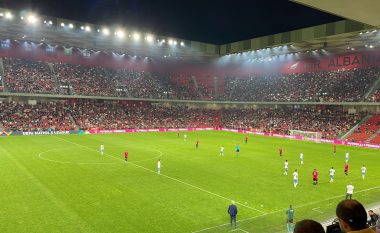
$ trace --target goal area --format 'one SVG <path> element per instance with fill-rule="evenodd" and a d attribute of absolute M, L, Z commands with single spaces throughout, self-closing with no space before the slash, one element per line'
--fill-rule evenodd
<path fill-rule="evenodd" d="M 322 142 L 321 141 L 322 136 L 321 132 L 304 131 L 298 130 L 290 130 L 290 135 L 293 136 L 298 137 L 302 137 L 303 140 L 314 141 L 318 143 Z"/>

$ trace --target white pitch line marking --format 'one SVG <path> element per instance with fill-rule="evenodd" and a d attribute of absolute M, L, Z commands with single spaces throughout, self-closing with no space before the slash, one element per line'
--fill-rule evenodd
<path fill-rule="evenodd" d="M 227 198 L 225 197 L 207 190 L 199 187 L 180 180 L 178 179 L 161 173 L 160 176 L 162 176 L 177 182 L 188 186 L 201 191 L 220 198 L 226 200 L 230 201 L 233 199 Z M 266 212 L 257 209 L 253 207 L 248 206 L 239 202 L 235 201 L 235 203 L 239 205 L 262 214 L 266 214 Z M 62 140 L 78 146 L 86 148 L 93 151 L 97 151 L 97 150 L 90 147 L 79 144 L 56 136 L 56 138 L 58 138 Z M 151 172 L 157 175 L 157 171 L 152 170 L 132 162 L 128 162 L 128 163 L 145 170 Z M 104 154 L 113 158 L 124 162 L 124 160 L 118 157 L 116 157 L 110 154 L 104 153 Z"/>
<path fill-rule="evenodd" d="M 325 212 L 323 212 L 317 209 L 320 209 L 322 207 L 315 207 L 317 208 L 313 208 L 312 210 L 319 213 L 323 214 Z"/>
<path fill-rule="evenodd" d="M 235 229 L 228 232 L 230 232 L 243 231 L 241 232 L 249 233 L 249 232 L 240 228 Z"/>

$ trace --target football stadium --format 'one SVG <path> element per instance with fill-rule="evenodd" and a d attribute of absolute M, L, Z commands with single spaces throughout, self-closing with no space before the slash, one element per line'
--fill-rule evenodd
<path fill-rule="evenodd" d="M 380 2 L 368 0 L 355 1 L 295 0 L 292 5 L 341 17 L 341 20 L 222 44 L 203 42 L 145 32 L 139 25 L 103 25 L 40 13 L 35 9 L 0 8 L 0 200 L 1 232 L 84 232 L 88 233 L 119 232 L 173 232 L 206 233 L 217 232 L 256 233 L 277 232 L 294 233 L 333 232 L 380 232 L 380 21 L 378 15 Z"/>

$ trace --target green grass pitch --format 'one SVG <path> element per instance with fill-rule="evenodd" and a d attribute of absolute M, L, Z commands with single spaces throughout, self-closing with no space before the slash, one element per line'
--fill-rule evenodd
<path fill-rule="evenodd" d="M 177 138 L 177 133 L 144 133 L 89 135 L 61 135 L 51 136 L 5 137 L 0 138 L 0 215 L 1 221 L 0 232 L 166 232 L 227 232 L 231 231 L 227 209 L 231 199 L 237 201 L 239 229 L 234 232 L 285 232 L 285 210 L 291 203 L 295 210 L 295 221 L 310 217 L 320 221 L 333 217 L 336 204 L 345 196 L 346 186 L 351 181 L 355 187 L 354 197 L 368 206 L 376 203 L 380 194 L 380 150 L 341 146 L 337 146 L 337 154 L 333 156 L 332 145 L 250 135 L 248 144 L 244 144 L 244 134 L 216 131 L 188 132 L 188 141 L 184 142 L 183 137 Z M 347 177 L 343 173 L 346 150 L 350 153 L 350 171 Z M 312 168 L 317 168 L 320 175 L 320 182 L 316 187 L 312 185 Z M 296 167 L 299 171 L 299 188 L 293 188 L 292 173 Z M 329 183 L 328 169 L 333 165 L 336 169 L 335 183 Z M 289 162 L 289 176 L 283 176 L 283 165 L 286 158 Z M 360 169 L 364 163 L 367 167 L 367 178 L 362 181 Z M 241 154 L 237 158 L 234 151 L 237 142 L 241 145 Z M 127 165 L 123 159 L 123 150 L 128 150 L 130 157 Z M 157 175 L 157 161 L 160 157 L 162 161 L 161 175 Z M 100 143 L 105 145 L 105 155 L 101 156 L 99 151 Z M 221 145 L 225 146 L 225 157 L 218 156 Z M 277 151 L 279 146 L 283 146 L 284 156 L 280 158 Z M 299 152 L 304 152 L 304 165 L 300 165 Z M 198 138 L 200 142 L 199 149 L 195 149 L 195 142 Z"/>

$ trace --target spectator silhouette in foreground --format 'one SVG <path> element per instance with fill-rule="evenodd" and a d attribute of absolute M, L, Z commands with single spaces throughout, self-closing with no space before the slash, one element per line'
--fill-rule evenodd
<path fill-rule="evenodd" d="M 325 233 L 325 231 L 321 224 L 320 223 L 313 220 L 307 219 L 306 219 L 296 223 L 293 233 Z"/>
<path fill-rule="evenodd" d="M 340 227 L 343 232 L 348 233 L 352 232 L 359 233 L 375 233 L 374 229 L 369 228 L 367 224 L 367 213 L 363 205 L 356 200 L 352 199 L 342 200 L 337 206 L 336 209 L 336 214 L 338 218 Z"/>

